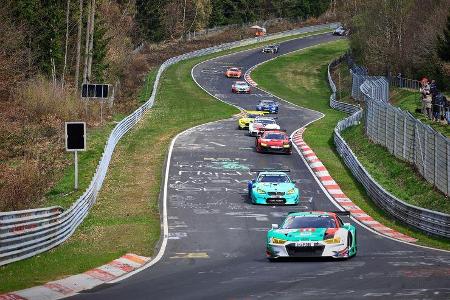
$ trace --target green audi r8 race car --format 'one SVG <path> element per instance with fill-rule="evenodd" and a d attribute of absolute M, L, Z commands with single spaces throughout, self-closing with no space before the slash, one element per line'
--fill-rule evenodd
<path fill-rule="evenodd" d="M 286 173 L 290 170 L 274 170 L 270 169 L 254 170 L 252 168 L 251 172 L 258 172 L 256 179 L 248 182 L 248 194 L 250 199 L 253 204 L 285 205 L 297 205 L 300 198 L 300 193 L 295 184 Z"/>
<path fill-rule="evenodd" d="M 332 212 L 311 211 L 307 212 L 299 212 L 289 213 L 280 227 L 278 224 L 272 224 L 272 229 L 267 233 L 266 248 L 266 255 L 269 260 L 274 261 L 278 258 L 289 257 L 319 257 L 348 258 L 356 255 L 357 251 L 356 232 L 356 228 L 349 223 L 345 223 L 341 220 L 340 215 L 345 215 L 349 216 L 350 212 Z"/>

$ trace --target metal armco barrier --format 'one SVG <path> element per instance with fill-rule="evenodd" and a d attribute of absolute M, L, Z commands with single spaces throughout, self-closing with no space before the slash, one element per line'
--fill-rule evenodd
<path fill-rule="evenodd" d="M 362 184 L 373 201 L 380 207 L 394 217 L 408 225 L 430 234 L 450 238 L 450 215 L 418 207 L 407 203 L 395 197 L 377 183 L 361 164 L 340 134 L 346 128 L 357 125 L 363 119 L 364 111 L 357 108 L 352 115 L 339 122 L 334 131 L 334 141 L 337 151 L 358 181 Z M 421 132 L 426 138 L 421 143 L 413 139 L 407 139 L 407 135 L 417 135 L 419 121 L 415 119 L 409 114 L 386 103 L 389 97 L 388 90 L 389 83 L 386 79 L 367 76 L 364 82 L 359 86 L 367 107 L 365 112 L 366 128 L 369 137 L 374 137 L 389 149 L 395 156 L 416 158 L 419 148 L 424 147 L 423 143 L 427 141 L 426 132 Z M 445 152 L 447 159 L 450 155 L 450 148 L 448 143 L 444 145 L 436 141 L 436 135 L 431 135 L 431 145 L 436 145 L 433 149 L 436 153 Z M 335 99 L 335 85 L 328 73 L 329 82 L 333 93 L 330 98 L 330 106 L 334 107 L 331 99 Z M 437 172 L 441 176 L 445 176 L 442 172 L 450 173 L 450 170 L 447 163 L 441 172 L 435 168 L 427 173 Z M 331 63 L 329 67 L 335 65 L 339 59 Z M 429 161 L 437 162 L 433 156 Z M 353 83 L 359 81 L 354 79 Z"/>
<path fill-rule="evenodd" d="M 163 72 L 170 66 L 183 60 L 210 54 L 225 50 L 294 35 L 305 33 L 310 33 L 326 29 L 336 28 L 340 24 L 334 23 L 301 28 L 265 36 L 264 38 L 251 38 L 199 50 L 171 58 L 164 62 L 159 69 L 154 84 L 152 94 L 148 101 L 124 119 L 113 129 L 107 142 L 95 173 L 88 188 L 84 193 L 71 207 L 64 211 L 61 207 L 53 207 L 0 213 L 0 265 L 4 265 L 9 263 L 27 258 L 46 251 L 60 244 L 70 237 L 88 214 L 90 208 L 94 205 L 98 193 L 102 186 L 115 146 L 120 140 L 135 124 L 141 120 L 145 112 L 153 106 L 159 82 Z"/>

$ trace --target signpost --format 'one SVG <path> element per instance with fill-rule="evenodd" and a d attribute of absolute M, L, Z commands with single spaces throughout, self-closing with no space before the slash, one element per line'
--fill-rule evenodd
<path fill-rule="evenodd" d="M 100 101 L 101 106 L 100 110 L 101 118 L 101 123 L 103 123 L 103 104 L 104 100 L 109 98 L 111 96 L 110 94 L 113 90 L 110 84 L 99 84 L 83 83 L 82 85 L 81 96 L 83 98 L 87 98 L 88 100 L 92 98 L 101 100 Z"/>
<path fill-rule="evenodd" d="M 65 137 L 66 151 L 74 152 L 75 177 L 74 189 L 77 190 L 78 188 L 78 154 L 77 156 L 78 151 L 86 151 L 86 122 L 65 122 Z"/>

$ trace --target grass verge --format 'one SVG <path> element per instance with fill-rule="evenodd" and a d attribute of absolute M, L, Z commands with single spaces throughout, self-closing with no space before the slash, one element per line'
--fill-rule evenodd
<path fill-rule="evenodd" d="M 333 131 L 337 122 L 345 117 L 344 113 L 331 109 L 328 104 L 330 91 L 326 78 L 327 65 L 335 58 L 344 53 L 348 46 L 346 41 L 337 41 L 318 46 L 278 58 L 262 65 L 252 72 L 252 78 L 263 88 L 270 91 L 278 96 L 301 106 L 316 110 L 325 114 L 324 118 L 311 124 L 305 132 L 305 140 L 320 158 L 345 193 L 359 206 L 367 213 L 380 222 L 398 231 L 418 239 L 418 244 L 445 249 L 450 249 L 450 242 L 447 240 L 431 237 L 406 226 L 395 220 L 375 205 L 367 195 L 364 189 L 352 175 L 335 150 L 333 139 Z"/>
<path fill-rule="evenodd" d="M 154 247 L 160 236 L 160 221 L 158 205 L 162 170 L 169 143 L 176 134 L 190 127 L 211 121 L 229 117 L 238 111 L 233 107 L 215 100 L 198 87 L 191 78 L 191 69 L 196 64 L 204 60 L 234 52 L 259 47 L 264 43 L 246 46 L 182 62 L 170 67 L 163 75 L 155 105 L 141 122 L 123 138 L 116 147 L 107 175 L 97 201 L 87 218 L 70 239 L 58 247 L 34 257 L 8 265 L 0 267 L 0 293 L 26 288 L 70 275 L 80 273 L 108 262 L 128 252 L 149 256 L 153 255 Z M 151 86 L 150 78 L 154 78 L 155 74 L 150 73 L 140 95 L 141 100 L 147 98 L 152 89 L 144 87 Z M 303 34 L 273 41 L 278 42 L 309 35 Z M 68 177 L 67 184 L 73 182 Z"/>
<path fill-rule="evenodd" d="M 364 133 L 364 124 L 359 124 L 361 125 L 350 127 L 341 134 L 362 164 L 378 183 L 395 196 L 411 204 L 428 209 L 446 213 L 450 213 L 450 201 L 430 184 L 422 178 L 422 176 L 414 169 L 412 165 L 395 157 L 385 148 L 379 145 L 370 142 Z"/>

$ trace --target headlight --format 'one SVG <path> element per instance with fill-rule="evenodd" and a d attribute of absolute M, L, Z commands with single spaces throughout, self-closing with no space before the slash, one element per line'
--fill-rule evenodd
<path fill-rule="evenodd" d="M 289 190 L 288 190 L 287 194 L 289 194 L 290 195 L 295 193 L 295 189 L 293 188 Z"/>
<path fill-rule="evenodd" d="M 261 194 L 265 194 L 265 191 L 259 188 L 257 188 L 257 193 Z"/>
<path fill-rule="evenodd" d="M 266 147 L 267 147 L 267 144 L 265 143 L 261 143 L 261 146 Z"/>
<path fill-rule="evenodd" d="M 287 241 L 282 239 L 276 238 L 271 238 L 271 243 L 276 244 L 283 244 Z"/>
<path fill-rule="evenodd" d="M 289 148 L 291 146 L 288 144 L 284 144 L 283 147 L 285 148 Z"/>
<path fill-rule="evenodd" d="M 335 237 L 333 238 L 324 240 L 324 243 L 329 244 L 337 244 L 341 242 L 341 238 L 339 237 Z"/>

